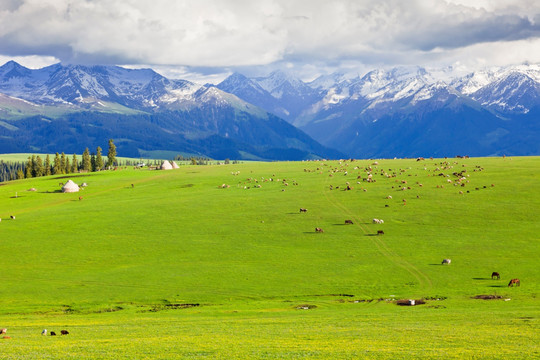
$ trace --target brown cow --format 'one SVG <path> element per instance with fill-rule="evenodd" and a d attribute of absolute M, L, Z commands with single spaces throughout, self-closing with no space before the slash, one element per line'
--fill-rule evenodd
<path fill-rule="evenodd" d="M 378 230 L 377 233 L 377 235 L 384 235 L 384 231 L 382 230 Z"/>
<path fill-rule="evenodd" d="M 66 330 L 61 330 L 61 335 L 66 335 L 70 333 Z"/>
<path fill-rule="evenodd" d="M 83 200 L 83 197 L 81 195 L 79 198 L 79 201 Z"/>
<path fill-rule="evenodd" d="M 323 233 L 324 232 L 322 228 L 316 227 L 315 230 L 317 233 Z"/>
<path fill-rule="evenodd" d="M 351 220 L 345 220 L 345 224 L 353 224 L 353 221 Z"/>
<path fill-rule="evenodd" d="M 307 209 L 303 208 L 300 208 L 300 212 L 305 212 L 303 213 L 307 212 Z"/>
<path fill-rule="evenodd" d="M 514 285 L 516 286 L 520 286 L 520 280 L 516 278 L 517 279 L 511 279 L 508 285 L 508 287 L 513 287 Z"/>
<path fill-rule="evenodd" d="M 7 329 L 6 328 L 3 328 L 0 330 L 0 334 L 6 334 L 7 333 Z"/>
<path fill-rule="evenodd" d="M 491 278 L 494 279 L 496 277 L 498 279 L 500 279 L 500 274 L 497 272 L 492 272 Z"/>

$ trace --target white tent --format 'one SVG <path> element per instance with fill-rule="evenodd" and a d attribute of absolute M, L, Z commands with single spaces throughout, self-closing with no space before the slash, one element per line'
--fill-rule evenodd
<path fill-rule="evenodd" d="M 162 164 L 161 167 L 162 170 L 169 170 L 173 169 L 173 167 L 170 162 L 165 160 Z"/>
<path fill-rule="evenodd" d="M 68 180 L 64 185 L 62 188 L 62 192 L 66 193 L 77 192 L 79 191 L 79 186 L 72 181 L 73 180 Z"/>

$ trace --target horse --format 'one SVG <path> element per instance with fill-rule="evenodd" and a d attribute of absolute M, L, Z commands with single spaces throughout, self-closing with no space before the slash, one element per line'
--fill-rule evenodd
<path fill-rule="evenodd" d="M 517 279 L 511 279 L 508 285 L 508 287 L 513 287 L 514 285 L 516 286 L 520 286 L 520 280 L 516 278 Z"/>
<path fill-rule="evenodd" d="M 307 212 L 307 209 L 303 208 L 300 208 L 300 212 Z"/>
<path fill-rule="evenodd" d="M 500 274 L 497 272 L 492 272 L 491 278 L 494 279 L 496 277 L 498 279 L 500 279 Z"/>

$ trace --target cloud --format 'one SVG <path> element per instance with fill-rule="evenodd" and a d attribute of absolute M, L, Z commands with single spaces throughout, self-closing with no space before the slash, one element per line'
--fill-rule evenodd
<path fill-rule="evenodd" d="M 462 56 L 461 62 L 472 61 L 470 57 L 481 55 L 470 49 L 483 48 L 503 50 L 510 46 L 516 50 L 540 38 L 540 4 L 533 0 L 478 0 L 473 2 L 464 0 L 338 0 L 334 1 L 320 0 L 210 0 L 188 1 L 162 0 L 4 0 L 0 5 L 0 56 L 47 56 L 69 63 L 123 64 L 161 66 L 165 69 L 178 66 L 188 70 L 206 68 L 224 72 L 236 67 L 263 66 L 271 64 L 288 64 L 303 69 L 318 66 L 329 68 L 351 63 L 392 65 L 415 62 L 419 65 Z M 518 50 L 508 62 L 531 61 L 537 57 Z"/>

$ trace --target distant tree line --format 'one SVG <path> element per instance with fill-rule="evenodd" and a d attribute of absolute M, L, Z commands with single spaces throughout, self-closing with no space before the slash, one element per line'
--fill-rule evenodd
<path fill-rule="evenodd" d="M 210 158 L 202 156 L 198 157 L 193 156 L 189 157 L 183 157 L 185 156 L 179 154 L 175 156 L 174 160 L 177 161 L 189 162 L 193 165 L 206 165 L 211 164 L 213 160 Z M 234 160 L 232 161 L 228 158 L 226 158 L 223 162 L 223 164 L 238 164 L 239 162 L 238 160 Z M 221 162 L 217 161 L 218 165 Z"/>
<path fill-rule="evenodd" d="M 13 161 L 5 162 L 0 159 L 0 182 L 8 181 L 13 180 L 20 179 L 24 178 L 25 171 L 25 167 L 24 163 L 18 162 L 11 162 Z"/>
<path fill-rule="evenodd" d="M 98 146 L 95 153 L 90 153 L 87 147 L 84 151 L 80 162 L 74 153 L 71 159 L 63 152 L 60 154 L 57 152 L 52 160 L 49 154 L 43 159 L 38 155 L 29 156 L 25 163 L 15 162 L 6 162 L 0 161 L 0 182 L 18 179 L 29 178 L 61 174 L 67 174 L 79 172 L 93 172 L 119 165 L 116 156 L 116 147 L 112 139 L 110 139 L 107 157 L 104 159 L 102 153 L 102 149 Z"/>

